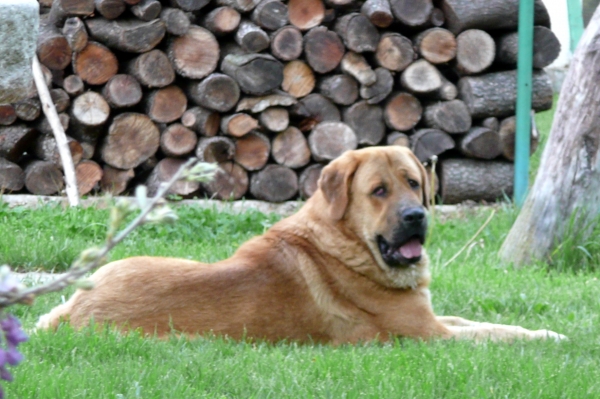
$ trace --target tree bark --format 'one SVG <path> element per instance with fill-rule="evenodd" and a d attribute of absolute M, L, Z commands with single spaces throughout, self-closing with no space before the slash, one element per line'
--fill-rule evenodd
<path fill-rule="evenodd" d="M 309 163 L 311 155 L 307 140 L 300 130 L 295 127 L 290 127 L 280 133 L 273 139 L 272 146 L 272 153 L 274 160 L 279 164 L 294 169 L 302 167 Z"/>
<path fill-rule="evenodd" d="M 191 100 L 202 107 L 219 112 L 226 112 L 232 109 L 236 104 L 240 97 L 240 88 L 238 84 L 232 77 L 219 73 L 213 73 L 200 82 L 193 81 L 188 84 L 187 89 L 187 93 Z"/>
<path fill-rule="evenodd" d="M 505 71 L 470 77 L 463 77 L 458 81 L 459 98 L 465 102 L 473 118 L 483 118 L 492 116 L 499 117 L 514 115 L 517 94 L 516 87 L 517 78 L 516 71 Z M 532 108 L 536 111 L 548 110 L 552 107 L 553 97 L 552 85 L 548 76 L 544 71 L 535 71 L 533 75 L 532 96 Z"/>
<path fill-rule="evenodd" d="M 375 54 L 375 60 L 379 65 L 392 71 L 399 72 L 403 70 L 413 62 L 414 58 L 414 51 L 412 43 L 409 39 L 397 33 L 383 33 L 379 42 Z"/>
<path fill-rule="evenodd" d="M 118 72 L 118 62 L 116 56 L 105 46 L 96 42 L 89 41 L 87 45 L 81 52 L 73 54 L 73 58 L 72 62 L 73 72 L 81 78 L 86 83 L 93 85 L 100 85 L 105 83 Z"/>
<path fill-rule="evenodd" d="M 136 57 L 127 63 L 127 71 L 132 75 L 143 85 L 149 88 L 158 88 L 168 86 L 175 80 L 175 72 L 166 54 L 160 50 L 155 49 Z"/>
<path fill-rule="evenodd" d="M 482 30 L 474 29 L 470 29 L 459 34 L 456 39 L 457 44 L 456 63 L 456 69 L 460 75 L 470 75 L 479 73 L 485 70 L 493 63 L 496 53 L 495 42 L 489 34 Z"/>
<path fill-rule="evenodd" d="M 88 40 L 88 35 L 87 31 L 83 22 L 80 18 L 75 17 L 71 17 L 66 20 L 64 25 L 62 29 L 62 32 L 70 46 L 72 51 L 77 52 L 82 51 L 86 47 Z"/>
<path fill-rule="evenodd" d="M 36 52 L 40 62 L 41 63 L 50 69 L 59 70 L 66 68 L 71 60 L 72 50 L 65 36 L 46 18 L 42 17 L 39 26 L 39 33 L 37 43 L 37 48 Z"/>
<path fill-rule="evenodd" d="M 498 29 L 513 30 L 517 28 L 518 24 L 518 10 L 519 0 L 441 0 L 441 7 L 444 12 L 447 28 L 454 33 L 457 34 L 464 30 L 473 28 L 480 29 Z M 534 20 L 536 25 L 550 26 L 550 18 L 546 8 L 541 0 L 535 0 L 534 7 Z"/>
<path fill-rule="evenodd" d="M 305 96 L 312 92 L 315 86 L 315 77 L 310 67 L 302 61 L 294 60 L 286 64 L 283 70 L 283 79 L 281 87 L 284 91 L 297 98 L 300 98 Z"/>
<path fill-rule="evenodd" d="M 207 76 L 215 70 L 218 64 L 220 51 L 218 42 L 215 37 L 210 31 L 198 26 L 192 25 L 186 34 L 172 39 L 169 41 L 167 54 L 173 66 L 178 74 L 186 78 L 193 79 L 201 79 Z"/>
<path fill-rule="evenodd" d="M 254 23 L 265 29 L 272 30 L 276 30 L 284 26 L 288 23 L 288 6 L 279 0 L 262 0 L 256 7 L 251 14 L 251 18 Z"/>
<path fill-rule="evenodd" d="M 102 18 L 86 19 L 86 25 L 90 35 L 96 40 L 105 44 L 110 48 L 122 51 L 134 53 L 143 53 L 151 50 L 161 42 L 166 32 L 164 23 L 158 19 L 149 22 L 137 20 L 118 20 L 113 21 Z"/>
<path fill-rule="evenodd" d="M 101 154 L 102 160 L 111 166 L 121 169 L 128 169 L 133 168 L 139 165 L 151 156 L 155 154 L 159 147 L 160 134 L 157 128 L 151 120 L 146 115 L 135 113 L 124 113 L 115 117 L 109 128 L 108 133 L 104 140 L 100 150 Z"/>
<path fill-rule="evenodd" d="M 191 107 L 182 115 L 181 122 L 184 126 L 193 130 L 202 136 L 209 137 L 215 136 L 219 130 L 221 115 L 217 112 L 200 107 Z"/>
<path fill-rule="evenodd" d="M 125 170 L 114 168 L 109 165 L 104 164 L 103 168 L 103 172 L 102 177 L 100 183 L 101 190 L 106 193 L 110 193 L 112 195 L 118 195 L 123 193 L 127 188 L 129 181 L 134 177 L 134 173 L 133 169 L 125 169 Z"/>
<path fill-rule="evenodd" d="M 301 198 L 306 199 L 310 198 L 318 188 L 318 182 L 322 170 L 325 165 L 319 164 L 313 164 L 304 169 L 301 173 L 299 177 L 299 191 Z"/>
<path fill-rule="evenodd" d="M 25 174 L 23 170 L 16 164 L 5 159 L 0 157 L 0 192 L 7 192 L 18 191 L 22 189 L 25 183 Z"/>
<path fill-rule="evenodd" d="M 245 97 L 241 99 L 237 105 L 236 112 L 247 111 L 254 113 L 259 113 L 270 107 L 279 106 L 292 106 L 298 102 L 296 98 L 284 92 L 277 91 L 273 94 L 257 97 Z"/>
<path fill-rule="evenodd" d="M 377 145 L 383 140 L 386 128 L 383 116 L 383 109 L 379 106 L 369 104 L 367 101 L 360 101 L 345 109 L 343 115 L 343 120 L 355 133 L 358 141 L 358 145 Z"/>
<path fill-rule="evenodd" d="M 321 94 L 314 93 L 305 97 L 293 106 L 290 111 L 293 116 L 300 118 L 299 124 L 298 122 L 297 125 L 301 131 L 308 131 L 314 128 L 319 123 L 325 121 L 341 121 L 341 116 L 338 108 Z"/>
<path fill-rule="evenodd" d="M 455 142 L 449 134 L 438 129 L 420 129 L 410 136 L 410 145 L 411 149 L 420 161 L 423 162 L 429 161 L 432 156 L 437 156 L 448 150 L 449 150 L 455 147 Z"/>
<path fill-rule="evenodd" d="M 182 157 L 191 154 L 196 148 L 198 140 L 196 133 L 179 123 L 168 125 L 161 133 L 160 138 L 160 150 L 168 157 L 174 157 L 172 158 Z"/>
<path fill-rule="evenodd" d="M 401 92 L 391 96 L 384 108 L 384 119 L 388 127 L 393 130 L 408 131 L 414 127 L 421 119 L 423 111 L 421 104 L 417 98 L 410 94 Z"/>
<path fill-rule="evenodd" d="M 375 84 L 377 77 L 374 71 L 366 60 L 365 57 L 360 54 L 353 52 L 347 52 L 343 57 L 341 63 L 341 71 L 355 78 L 362 86 L 369 86 Z"/>
<path fill-rule="evenodd" d="M 326 73 L 331 71 L 339 65 L 345 52 L 345 48 L 339 36 L 335 32 L 328 30 L 326 27 L 320 26 L 310 30 L 304 37 L 304 50 L 307 61 L 316 73 Z"/>
<path fill-rule="evenodd" d="M 499 135 L 501 152 L 508 160 L 514 161 L 515 147 L 516 123 L 516 118 L 512 116 L 501 121 L 497 130 Z M 532 129 L 530 140 L 530 155 L 536 151 L 538 145 L 539 137 L 536 129 Z"/>
<path fill-rule="evenodd" d="M 502 149 L 498 132 L 484 127 L 472 127 L 466 135 L 461 138 L 459 145 L 460 151 L 465 155 L 472 158 L 483 159 L 493 159 L 498 157 L 502 153 Z"/>
<path fill-rule="evenodd" d="M 256 131 L 253 131 L 236 140 L 235 145 L 234 161 L 249 171 L 254 171 L 262 169 L 267 163 L 271 149 L 271 145 L 268 137 L 263 134 Z"/>
<path fill-rule="evenodd" d="M 283 65 L 277 60 L 271 56 L 266 54 L 250 54 L 246 55 L 229 55 L 225 57 L 221 65 L 222 72 L 232 77 L 238 84 L 241 90 L 246 93 L 252 95 L 263 95 L 267 94 L 280 86 L 283 80 Z"/>
<path fill-rule="evenodd" d="M 379 28 L 387 28 L 393 23 L 394 17 L 391 11 L 389 0 L 368 0 L 363 3 L 361 8 L 361 12 L 370 20 L 372 24 Z"/>
<path fill-rule="evenodd" d="M 62 169 L 62 162 L 56 140 L 53 135 L 42 135 L 33 142 L 32 151 L 35 156 L 42 160 L 51 162 Z M 83 149 L 79 142 L 70 137 L 67 136 L 67 145 L 74 165 L 77 165 L 81 161 L 83 154 Z"/>
<path fill-rule="evenodd" d="M 84 160 L 76 165 L 75 169 L 77 185 L 78 191 L 80 196 L 85 195 L 91 192 L 98 184 L 101 180 L 103 175 L 103 171 L 101 167 L 95 162 L 90 160 Z"/>
<path fill-rule="evenodd" d="M 262 170 L 252 175 L 250 183 L 250 191 L 253 196 L 259 199 L 271 202 L 282 202 L 292 198 L 298 193 L 298 177 L 294 171 L 284 166 L 270 164 Z"/>
<path fill-rule="evenodd" d="M 423 115 L 424 124 L 428 127 L 439 129 L 452 134 L 468 132 L 467 131 L 471 128 L 472 120 L 466 105 L 460 100 L 454 100 L 450 101 L 438 102 L 426 106 Z"/>
<path fill-rule="evenodd" d="M 318 89 L 321 94 L 336 104 L 343 105 L 351 105 L 358 99 L 359 93 L 358 85 L 355 79 L 346 74 L 340 74 L 324 77 L 318 84 Z"/>
<path fill-rule="evenodd" d="M 332 160 L 336 158 L 346 151 L 356 149 L 358 144 L 355 132 L 347 125 L 341 122 L 334 122 L 329 121 L 322 122 L 315 126 L 308 138 L 309 144 L 313 158 L 319 162 Z"/>
<path fill-rule="evenodd" d="M 376 80 L 374 84 L 367 86 L 363 85 L 360 89 L 360 96 L 370 104 L 375 104 L 379 103 L 389 96 L 393 89 L 394 81 L 391 72 L 385 68 L 380 67 L 375 69 Z"/>
<path fill-rule="evenodd" d="M 236 32 L 235 39 L 242 49 L 250 53 L 258 53 L 268 48 L 270 44 L 270 39 L 266 32 L 258 26 L 247 20 L 242 20 Z"/>
<path fill-rule="evenodd" d="M 440 162 L 440 185 L 442 202 L 445 204 L 454 204 L 463 202 L 467 200 L 478 201 L 494 201 L 512 195 L 514 176 L 514 164 L 503 161 L 487 161 L 467 159 L 445 159 Z"/>
<path fill-rule="evenodd" d="M 30 122 L 36 120 L 41 114 L 41 105 L 40 101 L 36 98 L 29 98 L 14 104 L 14 108 L 15 114 L 17 118 L 23 121 Z"/>
<path fill-rule="evenodd" d="M 558 57 L 561 46 L 559 41 L 555 34 L 548 28 L 541 26 L 536 26 L 534 29 L 533 54 L 533 67 L 540 69 L 544 68 L 550 64 Z M 496 42 L 497 51 L 495 61 L 503 63 L 512 66 L 517 65 L 518 47 L 518 32 L 512 32 L 501 36 Z"/>
<path fill-rule="evenodd" d="M 137 4 L 130 8 L 132 13 L 139 19 L 143 21 L 150 21 L 158 18 L 162 10 L 162 6 L 160 2 L 156 0 L 142 0 Z"/>
<path fill-rule="evenodd" d="M 126 9 L 126 3 L 122 0 L 94 0 L 96 11 L 103 17 L 107 19 L 115 19 L 119 17 Z M 133 5 L 132 10 L 134 7 L 138 7 Z"/>
<path fill-rule="evenodd" d="M 131 107 L 139 103 L 142 98 L 142 90 L 140 85 L 136 79 L 133 76 L 124 74 L 119 74 L 111 77 L 102 90 L 102 94 L 110 106 L 115 109 Z"/>
<path fill-rule="evenodd" d="M 377 29 L 365 15 L 358 13 L 350 13 L 338 18 L 335 25 L 335 30 L 342 39 L 347 48 L 352 51 L 359 53 L 375 51 L 380 37 Z"/>
<path fill-rule="evenodd" d="M 303 39 L 302 34 L 299 29 L 293 26 L 284 26 L 271 34 L 271 38 L 270 49 L 272 54 L 277 58 L 283 61 L 291 61 L 299 58 L 303 50 Z"/>
<path fill-rule="evenodd" d="M 409 26 L 419 26 L 425 24 L 429 19 L 433 9 L 433 5 L 431 0 L 390 0 L 391 9 L 395 17 L 403 24 Z"/>
<path fill-rule="evenodd" d="M 160 13 L 160 18 L 163 22 L 165 26 L 167 33 L 177 36 L 181 36 L 186 34 L 190 28 L 191 24 L 190 20 L 184 11 L 176 8 L 163 8 Z"/>
<path fill-rule="evenodd" d="M 325 9 L 322 0 L 289 0 L 288 5 L 288 11 L 290 23 L 301 30 L 307 30 L 316 27 L 323 21 L 325 14 Z"/>

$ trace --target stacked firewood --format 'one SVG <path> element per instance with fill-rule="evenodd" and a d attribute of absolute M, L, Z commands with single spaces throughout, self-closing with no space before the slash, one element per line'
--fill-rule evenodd
<path fill-rule="evenodd" d="M 512 190 L 515 119 L 518 0 L 123 0 L 40 0 L 42 15 L 37 51 L 57 110 L 68 135 L 80 193 L 100 192 L 125 193 L 136 183 L 144 183 L 154 192 L 190 156 L 219 164 L 222 170 L 211 184 L 181 183 L 173 188 L 173 194 L 224 199 L 254 198 L 276 202 L 312 195 L 322 166 L 348 149 L 382 144 L 410 146 L 423 163 L 438 155 L 439 193 L 445 204 L 468 200 L 493 200 Z M 6 191 L 51 195 L 63 190 L 63 176 L 55 140 L 33 88 L 29 98 L 19 103 L 0 105 L 0 186 Z M 553 98 L 550 80 L 542 69 L 557 57 L 560 45 L 549 27 L 549 16 L 541 0 L 535 3 L 533 110 L 549 110 Z M 531 136 L 533 152 L 538 136 Z"/>

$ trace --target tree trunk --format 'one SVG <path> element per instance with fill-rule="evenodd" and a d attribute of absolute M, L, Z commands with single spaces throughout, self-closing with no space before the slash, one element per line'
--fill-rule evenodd
<path fill-rule="evenodd" d="M 302 34 L 299 29 L 293 26 L 284 26 L 271 34 L 271 53 L 277 58 L 283 61 L 290 61 L 299 58 L 303 49 L 303 39 Z"/>
<path fill-rule="evenodd" d="M 272 146 L 272 154 L 275 161 L 279 164 L 294 169 L 302 167 L 309 163 L 311 155 L 307 140 L 300 130 L 295 127 L 290 127 L 280 133 L 273 139 Z"/>
<path fill-rule="evenodd" d="M 115 168 L 124 169 L 134 168 L 156 153 L 159 147 L 160 134 L 157 128 L 151 120 L 146 115 L 134 113 L 124 113 L 115 117 L 109 128 L 108 133 L 104 140 L 101 150 L 102 160 Z"/>
<path fill-rule="evenodd" d="M 262 170 L 252 175 L 250 183 L 250 191 L 253 196 L 259 199 L 271 202 L 282 202 L 292 198 L 298 193 L 298 177 L 294 171 L 284 166 L 270 164 Z"/>
<path fill-rule="evenodd" d="M 391 9 L 396 18 L 405 25 L 410 26 L 419 26 L 424 24 L 429 21 L 433 8 L 432 0 L 390 0 Z"/>
<path fill-rule="evenodd" d="M 115 19 L 119 17 L 126 9 L 126 3 L 122 0 L 95 0 L 95 8 L 98 13 L 103 17 L 107 19 Z M 132 9 L 138 6 L 133 6 Z"/>
<path fill-rule="evenodd" d="M 289 125 L 289 113 L 287 109 L 282 107 L 271 107 L 263 111 L 259 116 L 260 125 L 266 129 L 272 132 L 281 132 L 287 129 Z"/>
<path fill-rule="evenodd" d="M 444 130 L 445 132 L 453 134 L 466 132 L 471 128 L 472 120 L 466 105 L 460 100 L 439 102 L 426 106 L 423 115 L 424 124 L 428 127 Z"/>
<path fill-rule="evenodd" d="M 486 161 L 467 159 L 446 159 L 441 161 L 440 168 L 441 197 L 444 204 L 454 204 L 463 202 L 467 200 L 478 201 L 494 201 L 512 195 L 514 176 L 514 164 L 503 161 Z"/>
<path fill-rule="evenodd" d="M 94 189 L 101 180 L 103 175 L 103 171 L 101 167 L 95 162 L 90 160 L 84 160 L 76 165 L 75 169 L 77 185 L 78 191 L 80 196 L 86 195 Z"/>
<path fill-rule="evenodd" d="M 237 30 L 235 37 L 236 42 L 240 45 L 242 49 L 250 53 L 258 53 L 268 48 L 270 44 L 270 39 L 266 32 L 258 26 L 251 22 L 246 20 L 242 20 Z"/>
<path fill-rule="evenodd" d="M 164 23 L 167 33 L 171 34 L 175 36 L 181 36 L 185 35 L 188 31 L 191 25 L 190 20 L 184 11 L 176 8 L 162 8 L 160 15 L 160 20 Z"/>
<path fill-rule="evenodd" d="M 220 121 L 221 117 L 219 113 L 200 107 L 191 107 L 182 115 L 181 122 L 184 126 L 193 130 L 202 136 L 209 137 L 215 136 L 219 132 Z"/>
<path fill-rule="evenodd" d="M 459 34 L 456 39 L 457 44 L 456 63 L 456 69 L 460 75 L 470 75 L 479 73 L 485 70 L 493 63 L 496 53 L 495 42 L 489 34 L 482 30 L 474 29 L 470 29 Z"/>
<path fill-rule="evenodd" d="M 162 131 L 160 138 L 160 148 L 165 155 L 169 157 L 181 157 L 190 154 L 195 150 L 198 140 L 195 132 L 178 123 L 175 124 L 169 125 L 166 129 Z"/>
<path fill-rule="evenodd" d="M 0 157 L 0 192 L 7 192 L 18 191 L 22 189 L 25 183 L 25 174 L 23 170 L 16 164 L 5 159 Z"/>
<path fill-rule="evenodd" d="M 231 161 L 219 163 L 219 170 L 211 181 L 207 183 L 202 183 L 202 186 L 208 196 L 207 197 L 225 200 L 236 200 L 242 198 L 248 190 L 249 183 L 248 174 L 244 168 L 234 162 Z"/>
<path fill-rule="evenodd" d="M 83 93 L 85 88 L 83 80 L 77 75 L 68 75 L 63 81 L 63 88 L 70 96 L 74 97 L 78 96 Z"/>
<path fill-rule="evenodd" d="M 284 92 L 277 91 L 273 94 L 257 97 L 246 97 L 241 99 L 237 105 L 236 112 L 247 111 L 254 113 L 259 113 L 270 107 L 279 106 L 292 106 L 298 102 L 296 98 Z"/>
<path fill-rule="evenodd" d="M 335 25 L 335 32 L 343 39 L 344 43 L 349 50 L 359 53 L 375 51 L 380 37 L 377 29 L 365 15 L 358 13 L 350 13 L 338 18 Z"/>
<path fill-rule="evenodd" d="M 262 0 L 256 7 L 251 14 L 251 18 L 254 23 L 265 29 L 272 30 L 276 30 L 282 27 L 288 23 L 288 6 L 279 0 Z"/>
<path fill-rule="evenodd" d="M 301 119 L 297 125 L 301 131 L 309 131 L 315 127 L 318 123 L 325 121 L 341 121 L 341 116 L 337 107 L 322 95 L 317 93 L 313 93 L 305 97 L 296 104 L 290 109 L 291 114 Z"/>
<path fill-rule="evenodd" d="M 420 161 L 423 162 L 429 161 L 432 156 L 437 156 L 448 150 L 449 150 L 455 147 L 455 143 L 451 136 L 442 130 L 436 129 L 420 129 L 410 136 L 410 145 L 411 149 Z"/>
<path fill-rule="evenodd" d="M 505 71 L 470 77 L 461 78 L 458 83 L 459 98 L 465 102 L 473 118 L 483 118 L 492 116 L 499 117 L 514 115 L 517 94 L 516 87 L 517 80 L 516 71 Z M 535 71 L 533 75 L 533 86 L 532 108 L 536 111 L 548 110 L 552 107 L 553 93 L 551 82 L 547 74 L 543 71 Z"/>
<path fill-rule="evenodd" d="M 202 79 L 211 73 L 216 69 L 219 58 L 219 45 L 215 37 L 210 31 L 198 26 L 192 25 L 186 34 L 175 38 L 169 41 L 167 54 L 178 74 L 189 79 Z"/>
<path fill-rule="evenodd" d="M 423 111 L 421 104 L 417 98 L 410 94 L 401 92 L 391 96 L 384 107 L 384 119 L 388 127 L 393 130 L 407 131 L 413 128 L 421 119 Z"/>
<path fill-rule="evenodd" d="M 162 10 L 162 6 L 160 2 L 156 0 L 142 0 L 137 4 L 130 8 L 132 13 L 139 19 L 143 21 L 150 21 L 158 18 Z"/>
<path fill-rule="evenodd" d="M 86 17 L 92 14 L 95 11 L 94 0 L 53 0 L 50 12 L 49 13 L 49 20 L 56 26 L 62 26 L 67 18 L 73 16 Z"/>
<path fill-rule="evenodd" d="M 397 145 L 406 147 L 410 147 L 410 140 L 409 136 L 404 133 L 400 132 L 393 132 L 389 134 L 388 134 L 386 138 L 386 144 L 389 145 Z"/>
<path fill-rule="evenodd" d="M 425 94 L 433 92 L 439 89 L 443 83 L 441 75 L 437 68 L 424 59 L 421 59 L 410 64 L 402 73 L 400 81 L 403 87 L 409 91 L 416 94 Z"/>
<path fill-rule="evenodd" d="M 144 101 L 146 108 L 146 114 L 154 121 L 160 123 L 170 123 L 180 118 L 187 109 L 187 98 L 182 90 L 177 85 L 171 85 L 151 92 L 147 94 Z"/>
<path fill-rule="evenodd" d="M 33 128 L 23 125 L 12 125 L 14 126 L 0 127 L 0 157 L 12 162 L 17 162 L 19 159 L 27 149 L 32 141 L 37 137 L 38 133 Z"/>
<path fill-rule="evenodd" d="M 358 99 L 359 91 L 358 85 L 355 79 L 346 74 L 340 74 L 328 76 L 319 81 L 318 85 L 318 89 L 321 94 L 333 102 L 340 105 L 351 105 Z"/>
<path fill-rule="evenodd" d="M 320 26 L 310 30 L 304 37 L 304 50 L 307 61 L 316 73 L 326 73 L 331 71 L 339 65 L 345 52 L 345 48 L 338 35 L 334 32 L 329 30 L 326 27 Z"/>
<path fill-rule="evenodd" d="M 392 23 L 394 19 L 392 12 L 390 7 L 389 0 L 368 0 L 364 2 L 361 8 L 361 12 L 371 21 L 371 23 L 379 28 L 385 28 L 389 27 Z"/>
<path fill-rule="evenodd" d="M 315 86 L 315 77 L 313 71 L 304 61 L 294 60 L 286 64 L 283 70 L 283 80 L 281 86 L 284 91 L 297 98 L 300 98 L 305 96 L 312 92 Z"/>
<path fill-rule="evenodd" d="M 11 104 L 0 104 L 0 125 L 11 125 L 16 121 L 17 117 L 16 111 L 14 106 Z"/>
<path fill-rule="evenodd" d="M 149 22 L 137 20 L 123 20 L 113 21 L 100 18 L 86 19 L 86 25 L 90 34 L 95 40 L 100 41 L 105 44 L 110 48 L 122 51 L 136 53 L 143 53 L 151 50 L 159 44 L 165 35 L 166 31 L 163 22 L 157 19 Z"/>
<path fill-rule="evenodd" d="M 119 74 L 112 77 L 106 84 L 102 90 L 102 94 L 110 106 L 115 109 L 131 107 L 139 103 L 142 98 L 142 90 L 140 85 L 136 79 L 133 76 L 124 74 Z"/>
<path fill-rule="evenodd" d="M 301 173 L 299 177 L 299 189 L 300 195 L 303 199 L 307 199 L 311 197 L 318 188 L 318 182 L 322 170 L 325 165 L 319 164 L 313 164 L 304 169 Z"/>
<path fill-rule="evenodd" d="M 459 146 L 460 151 L 465 155 L 472 158 L 485 159 L 493 159 L 499 156 L 502 152 L 502 148 L 500 144 L 500 138 L 498 132 L 484 127 L 472 127 L 466 135 L 461 138 Z"/>
<path fill-rule="evenodd" d="M 301 30 L 307 30 L 319 25 L 323 21 L 325 14 L 325 9 L 322 0 L 289 0 L 288 5 L 288 11 L 290 23 Z"/>
<path fill-rule="evenodd" d="M 118 62 L 116 56 L 105 46 L 96 42 L 89 41 L 86 47 L 80 52 L 74 54 L 72 62 L 73 72 L 77 75 L 86 83 L 93 85 L 98 85 L 106 83 L 112 77 L 118 73 Z"/>
<path fill-rule="evenodd" d="M 259 127 L 259 125 L 257 120 L 248 114 L 244 113 L 237 113 L 221 117 L 221 129 L 222 133 L 235 137 L 241 137 L 247 134 L 251 131 Z"/>
<path fill-rule="evenodd" d="M 508 160 L 514 161 L 516 128 L 516 118 L 512 116 L 501 121 L 497 130 L 499 135 L 501 152 Z M 530 154 L 532 154 L 536 151 L 538 144 L 539 136 L 536 129 L 532 129 L 530 141 Z"/>
<path fill-rule="evenodd" d="M 322 122 L 315 126 L 308 138 L 309 144 L 313 158 L 317 161 L 329 161 L 336 158 L 346 151 L 356 149 L 358 144 L 355 132 L 347 125 L 341 122 Z"/>
<path fill-rule="evenodd" d="M 247 94 L 256 95 L 263 95 L 267 94 L 280 86 L 283 80 L 283 65 L 277 60 L 271 56 L 266 54 L 250 54 L 246 55 L 229 55 L 225 57 L 221 65 L 222 71 L 234 79 L 239 85 L 241 90 Z"/>
<path fill-rule="evenodd" d="M 399 72 L 403 70 L 413 62 L 414 58 L 414 51 L 412 43 L 409 39 L 397 33 L 383 33 L 379 42 L 375 54 L 375 59 L 379 65 L 392 71 Z"/>
<path fill-rule="evenodd" d="M 89 143 L 95 142 L 102 132 L 102 128 L 107 121 L 110 114 L 110 106 L 102 96 L 96 92 L 88 91 L 78 96 L 73 102 L 71 110 L 71 125 L 70 133 L 76 138 Z"/>
<path fill-rule="evenodd" d="M 103 168 L 103 172 L 102 177 L 100 183 L 101 190 L 106 193 L 110 193 L 112 195 L 117 195 L 121 194 L 125 191 L 130 180 L 134 177 L 134 173 L 133 169 L 125 169 L 125 170 L 114 168 L 109 165 L 104 164 Z"/>
<path fill-rule="evenodd" d="M 35 155 L 37 157 L 42 160 L 52 162 L 60 168 L 62 168 L 62 162 L 55 137 L 52 135 L 42 135 L 33 142 L 32 151 Z M 70 137 L 67 136 L 67 144 L 74 165 L 77 165 L 81 161 L 83 154 L 83 149 L 79 142 Z"/>
<path fill-rule="evenodd" d="M 201 18 L 200 22 L 202 26 L 218 36 L 228 34 L 234 32 L 239 26 L 241 19 L 240 13 L 232 7 L 225 6 L 221 7 L 217 7 Z"/>
<path fill-rule="evenodd" d="M 197 104 L 201 106 L 215 111 L 226 112 L 232 109 L 238 101 L 240 96 L 240 89 L 236 81 L 232 78 L 226 75 L 219 73 L 214 73 L 199 82 L 193 81 L 188 84 L 187 91 L 189 97 Z"/>
<path fill-rule="evenodd" d="M 360 96 L 370 104 L 377 104 L 379 103 L 389 96 L 393 89 L 394 81 L 393 77 L 390 71 L 385 68 L 380 67 L 375 69 L 376 80 L 374 84 L 367 86 L 363 85 L 360 89 Z"/>
<path fill-rule="evenodd" d="M 457 48 L 456 36 L 446 29 L 434 27 L 426 30 L 417 35 L 413 40 L 418 53 L 426 60 L 433 64 L 439 64 L 448 62 L 456 56 Z"/>
<path fill-rule="evenodd" d="M 88 42 L 88 34 L 84 24 L 82 20 L 76 17 L 72 17 L 67 19 L 62 29 L 62 32 L 70 46 L 72 51 L 79 52 L 83 50 L 86 46 Z"/>
<path fill-rule="evenodd" d="M 29 98 L 14 104 L 14 109 L 16 117 L 20 120 L 30 122 L 36 120 L 41 114 L 41 105 L 40 101 L 36 98 Z"/>
<path fill-rule="evenodd" d="M 24 169 L 25 175 L 25 186 L 30 193 L 37 195 L 51 195 L 58 192 L 64 188 L 64 180 L 63 175 L 59 167 L 55 164 L 51 162 L 37 160 L 29 163 Z"/>
<path fill-rule="evenodd" d="M 254 171 L 262 169 L 267 163 L 271 149 L 271 144 L 267 136 L 256 131 L 253 131 L 240 138 L 235 141 L 235 146 L 234 161 L 249 171 Z"/>
<path fill-rule="evenodd" d="M 186 161 L 187 160 L 174 158 L 164 158 L 156 164 L 146 181 L 146 185 L 148 188 L 148 196 L 154 196 L 160 188 L 163 183 L 170 181 Z M 200 182 L 195 181 L 179 180 L 167 191 L 172 194 L 184 195 L 189 195 L 197 191 L 200 187 Z"/>
<path fill-rule="evenodd" d="M 517 28 L 518 24 L 518 10 L 519 0 L 441 0 L 441 7 L 444 12 L 446 21 L 446 25 L 449 30 L 456 34 L 467 29 L 473 28 L 482 29 L 500 29 L 513 30 Z M 550 18 L 546 8 L 541 0 L 535 0 L 535 13 L 534 20 L 536 25 L 550 26 Z"/>
<path fill-rule="evenodd" d="M 341 63 L 341 71 L 355 78 L 362 85 L 367 86 L 372 85 L 376 82 L 377 78 L 376 74 L 363 56 L 354 52 L 348 52 L 343 56 Z"/>
<path fill-rule="evenodd" d="M 71 60 L 72 50 L 65 36 L 50 22 L 45 18 L 42 17 L 40 23 L 39 30 L 40 30 L 37 42 L 37 53 L 40 63 L 51 69 L 59 70 L 67 67 Z"/>
<path fill-rule="evenodd" d="M 360 101 L 345 109 L 343 115 L 343 121 L 353 129 L 357 137 L 358 145 L 376 145 L 381 142 L 384 137 L 386 128 L 383 116 L 383 109 L 379 106 L 375 105 L 371 105 L 366 101 Z"/>
<path fill-rule="evenodd" d="M 166 54 L 160 50 L 155 49 L 136 57 L 127 63 L 127 71 L 132 75 L 143 85 L 149 88 L 158 88 L 168 86 L 175 80 L 175 72 Z"/>
<path fill-rule="evenodd" d="M 540 69 L 544 68 L 554 61 L 559 55 L 561 45 L 555 34 L 548 28 L 541 26 L 536 26 L 534 30 L 533 55 L 533 67 Z M 518 47 L 518 32 L 511 32 L 500 37 L 497 41 L 496 61 L 513 66 L 517 65 Z"/>

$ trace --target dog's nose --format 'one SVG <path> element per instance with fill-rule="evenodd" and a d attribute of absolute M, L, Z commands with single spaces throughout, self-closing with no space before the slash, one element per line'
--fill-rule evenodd
<path fill-rule="evenodd" d="M 420 223 L 424 220 L 425 216 L 425 210 L 421 207 L 413 207 L 405 209 L 401 212 L 401 217 L 403 222 L 410 224 L 415 224 Z"/>

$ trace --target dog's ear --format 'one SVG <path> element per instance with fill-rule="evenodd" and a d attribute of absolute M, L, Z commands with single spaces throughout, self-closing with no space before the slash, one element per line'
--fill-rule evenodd
<path fill-rule="evenodd" d="M 426 209 L 430 207 L 431 185 L 432 184 L 431 179 L 431 175 L 427 171 L 427 170 L 411 150 L 410 152 L 411 156 L 414 161 L 419 169 L 421 177 L 422 185 L 421 183 L 423 203 Z"/>
<path fill-rule="evenodd" d="M 358 166 L 358 161 L 355 156 L 351 155 L 350 153 L 346 153 L 332 162 L 322 170 L 321 175 L 318 181 L 318 186 L 327 202 L 327 211 L 330 217 L 334 220 L 339 220 L 343 217 L 349 201 L 349 191 L 352 178 Z"/>

